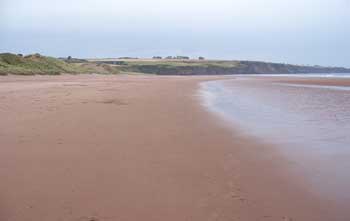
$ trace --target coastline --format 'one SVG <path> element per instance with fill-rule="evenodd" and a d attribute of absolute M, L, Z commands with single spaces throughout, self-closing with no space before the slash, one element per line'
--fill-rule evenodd
<path fill-rule="evenodd" d="M 150 76 L 60 76 L 0 77 L 0 115 L 2 124 L 0 129 L 1 151 L 0 188 L 0 218 L 7 221 L 34 220 L 177 220 L 346 220 L 349 214 L 346 210 L 312 194 L 298 177 L 288 170 L 288 161 L 272 147 L 241 133 L 239 128 L 233 129 L 201 105 L 197 93 L 200 82 L 218 79 L 229 79 L 229 77 L 172 77 Z"/>

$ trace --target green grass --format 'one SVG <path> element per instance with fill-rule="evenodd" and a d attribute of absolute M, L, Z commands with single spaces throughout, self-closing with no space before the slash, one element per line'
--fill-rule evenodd
<path fill-rule="evenodd" d="M 68 73 L 75 74 L 88 72 L 89 70 L 83 67 L 73 64 L 67 63 L 61 60 L 55 58 L 42 56 L 38 54 L 30 55 L 24 57 L 13 54 L 8 53 L 0 54 L 0 75 L 14 74 L 23 75 L 45 74 L 52 75 L 57 75 L 63 73 Z"/>

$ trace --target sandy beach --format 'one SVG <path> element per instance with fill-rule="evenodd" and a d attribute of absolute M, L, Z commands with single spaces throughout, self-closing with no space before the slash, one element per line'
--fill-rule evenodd
<path fill-rule="evenodd" d="M 198 94 L 199 83 L 207 80 L 222 79 L 230 77 L 173 77 L 139 76 L 77 75 L 56 76 L 5 76 L 0 78 L 0 221 L 36 221 L 40 220 L 55 221 L 166 221 L 243 220 L 290 221 L 300 220 L 310 221 L 349 220 L 350 214 L 345 205 L 337 205 L 328 200 L 314 195 L 302 179 L 289 169 L 290 162 L 270 145 L 241 133 L 239 129 L 233 128 L 202 106 Z M 305 80 L 292 80 L 287 82 L 305 83 Z M 332 81 L 333 85 L 342 84 L 346 81 Z M 318 80 L 322 85 L 325 80 Z"/>

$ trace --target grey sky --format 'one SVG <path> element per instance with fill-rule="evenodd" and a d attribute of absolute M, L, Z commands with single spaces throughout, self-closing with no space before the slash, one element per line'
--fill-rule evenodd
<path fill-rule="evenodd" d="M 302 64 L 338 65 L 350 67 L 350 0 L 344 0 L 175 0 L 40 0 L 0 0 L 0 51 L 6 51 L 25 54 L 37 52 L 53 56 L 104 57 L 132 56 L 147 57 L 155 55 L 175 55 L 204 56 L 212 58 L 261 60 Z"/>

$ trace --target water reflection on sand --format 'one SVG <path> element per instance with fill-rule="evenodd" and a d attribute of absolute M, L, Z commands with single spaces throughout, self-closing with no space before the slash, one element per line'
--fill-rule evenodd
<path fill-rule="evenodd" d="M 332 196 L 338 200 L 344 200 L 350 203 L 350 192 L 348 188 L 350 184 L 350 130 L 350 85 L 338 85 L 330 80 L 327 86 L 327 80 L 322 80 L 320 85 L 314 78 L 311 83 L 310 78 L 299 79 L 300 82 L 289 82 L 282 78 L 267 77 L 241 77 L 231 80 L 204 82 L 201 86 L 201 93 L 203 97 L 203 104 L 211 110 L 221 116 L 235 127 L 239 126 L 247 134 L 257 137 L 262 140 L 273 144 L 295 163 L 295 167 L 303 172 L 316 192 Z"/>

